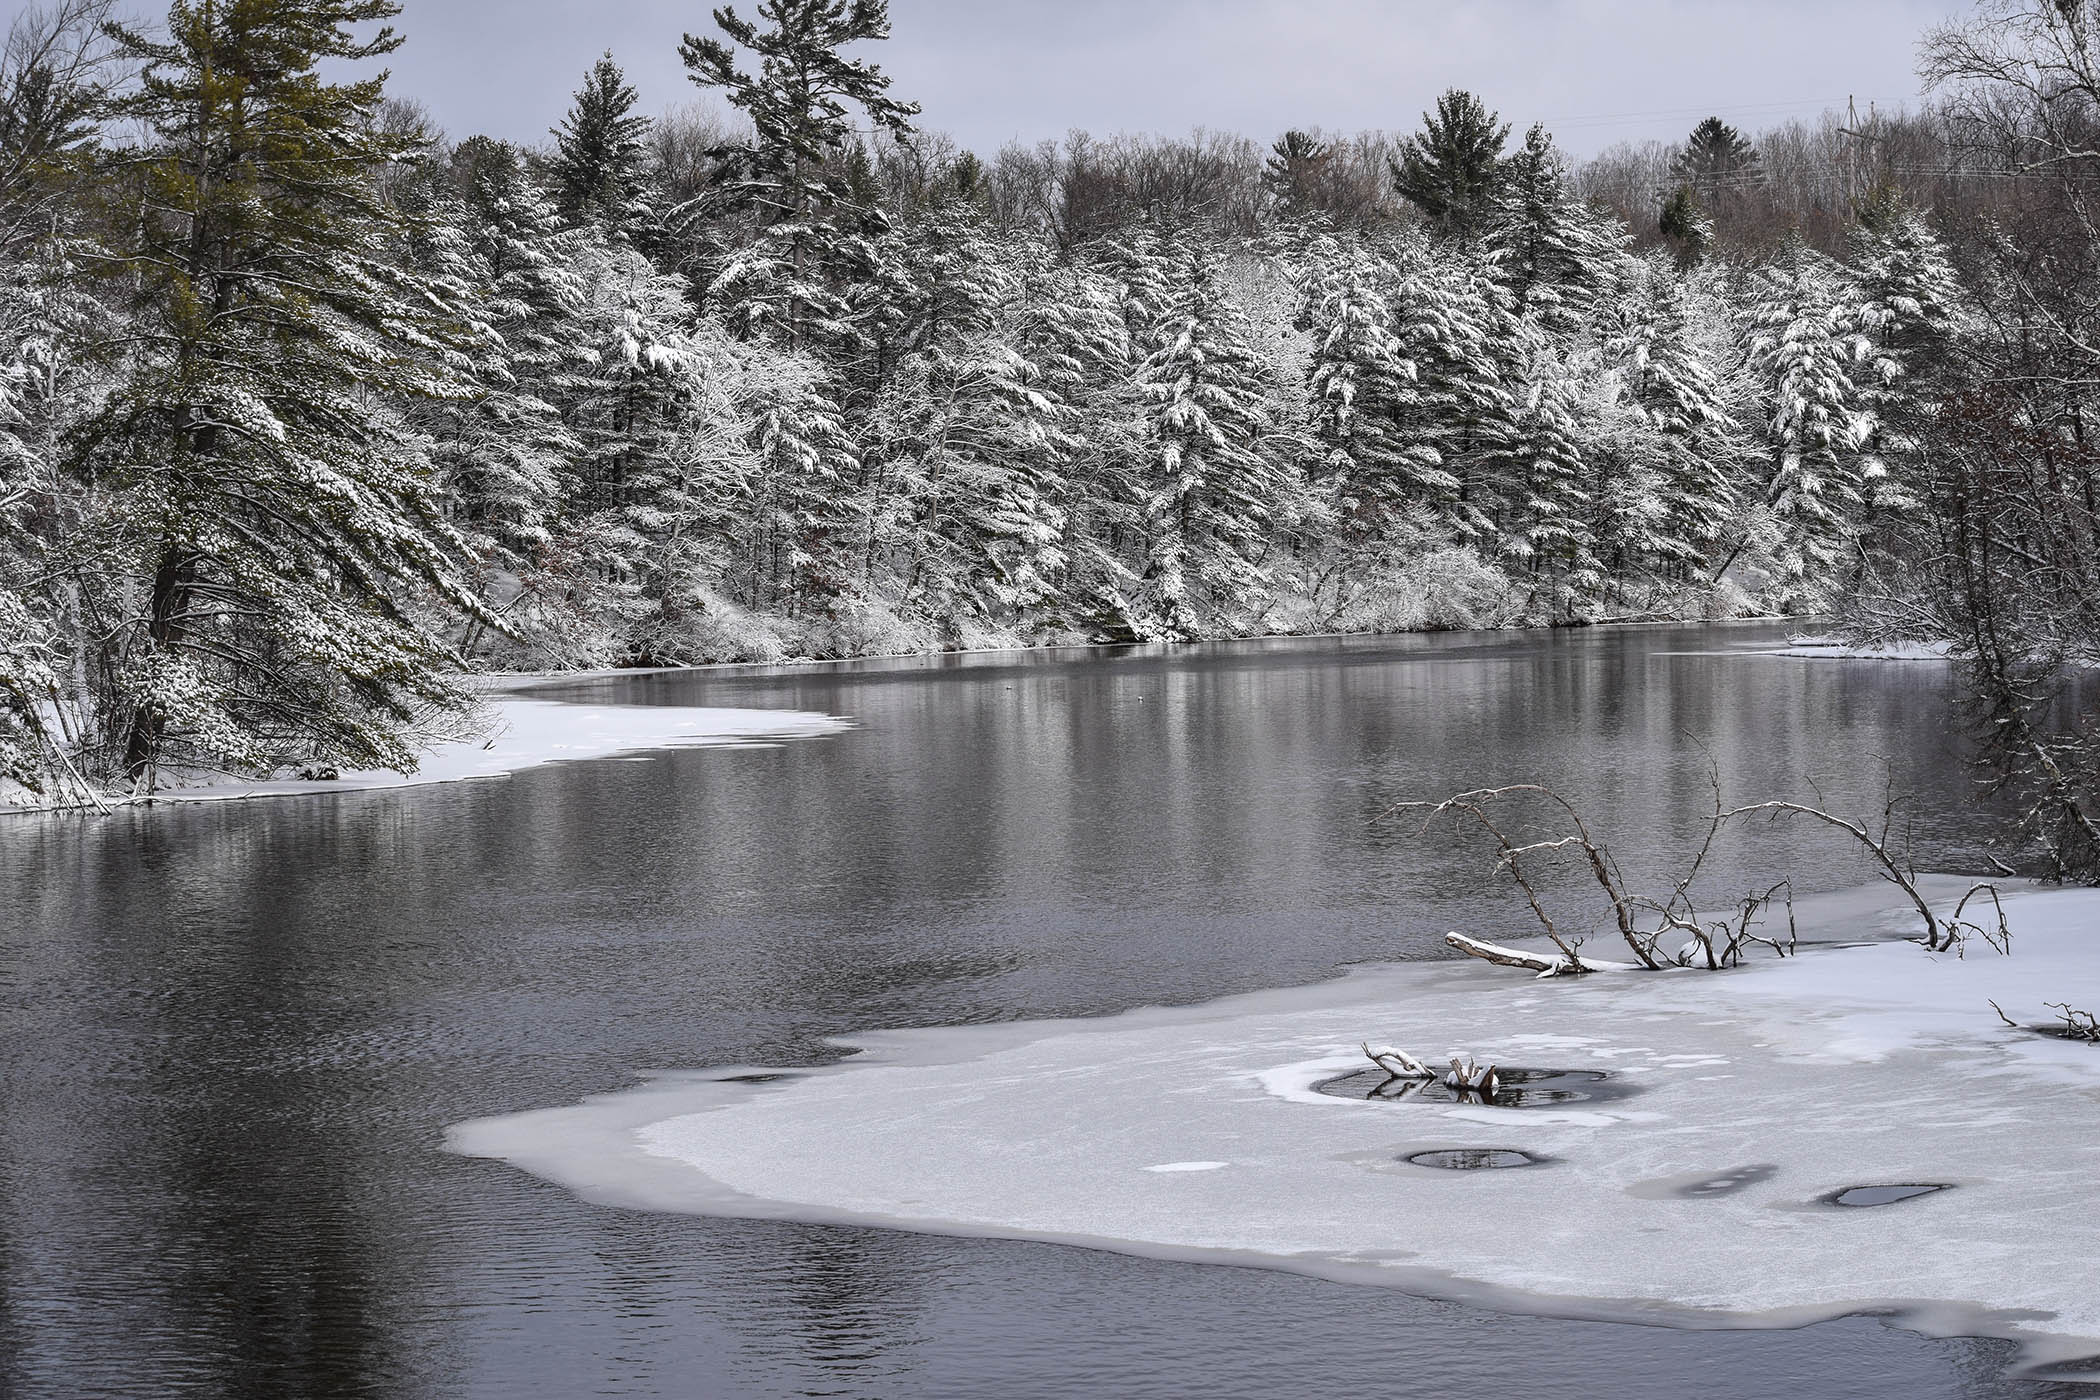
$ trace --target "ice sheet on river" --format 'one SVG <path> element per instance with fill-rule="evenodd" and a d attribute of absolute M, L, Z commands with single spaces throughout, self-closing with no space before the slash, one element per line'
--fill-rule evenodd
<path fill-rule="evenodd" d="M 1086 1244 L 1193 1260 L 1262 1264 L 1582 1316 L 1649 1318 L 1693 1325 L 1772 1325 L 1891 1307 L 1927 1331 L 2025 1335 L 2035 1361 L 2100 1354 L 2100 1303 L 2089 1261 L 2100 1257 L 2100 1049 L 2002 1026 L 1986 999 L 2026 1022 L 2049 1022 L 2045 1001 L 2100 1007 L 2100 893 L 2031 891 L 2009 898 L 2014 955 L 1935 956 L 1905 942 L 1826 948 L 1727 975 L 1680 972 L 1541 982 L 1472 962 L 1370 968 L 1326 985 L 1096 1019 L 855 1036 L 865 1055 L 765 1084 L 730 1069 L 670 1077 L 583 1105 L 461 1125 L 452 1135 L 458 1151 L 505 1158 L 598 1200 L 646 1208 L 785 1217 Z M 1533 1109 L 1337 1099 L 1313 1085 L 1363 1064 L 1356 1044 L 1368 1036 L 1427 1052 L 1469 1051 L 1501 1064 L 1606 1071 L 1640 1092 L 1608 1101 Z M 1547 1161 L 1521 1170 L 1439 1171 L 1404 1159 L 1447 1148 L 1514 1149 Z M 1821 1199 L 1852 1185 L 1952 1186 L 1876 1208 L 1845 1209 Z M 1826 934 L 1892 928 L 1858 899 L 1825 904 Z"/>
<path fill-rule="evenodd" d="M 849 721 L 810 712 L 720 708 L 576 704 L 505 697 L 492 703 L 493 725 L 484 736 L 433 744 L 422 752 L 417 773 L 406 775 L 383 770 L 342 772 L 335 780 L 223 781 L 165 790 L 156 795 L 159 801 L 214 801 L 276 795 L 319 794 L 499 777 L 542 764 L 684 747 L 743 746 L 836 733 L 850 727 Z"/>

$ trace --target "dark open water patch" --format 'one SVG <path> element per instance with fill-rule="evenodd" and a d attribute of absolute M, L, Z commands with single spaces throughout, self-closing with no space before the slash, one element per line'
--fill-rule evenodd
<path fill-rule="evenodd" d="M 1732 1195 L 1769 1180 L 1778 1173 L 1778 1166 L 1769 1164 L 1760 1164 L 1734 1168 L 1679 1188 L 1675 1194 L 1686 1199 L 1707 1199 Z"/>
<path fill-rule="evenodd" d="M 1407 1155 L 1402 1159 L 1411 1164 L 1438 1169 L 1463 1171 L 1523 1168 L 1550 1164 L 1558 1159 L 1515 1149 L 1497 1148 L 1460 1148 L 1428 1150 Z"/>
<path fill-rule="evenodd" d="M 797 1074 L 781 1072 L 743 1074 L 719 1077 L 715 1082 L 726 1083 L 763 1084 L 798 1079 L 806 1076 Z"/>
<path fill-rule="evenodd" d="M 1639 1092 L 1636 1086 L 1617 1080 L 1604 1071 L 1537 1068 L 1498 1068 L 1499 1089 L 1491 1096 L 1451 1088 L 1440 1080 L 1394 1079 L 1375 1066 L 1320 1082 L 1314 1086 L 1316 1092 L 1340 1098 L 1364 1101 L 1488 1104 L 1508 1108 L 1534 1108 L 1622 1099 Z"/>
<path fill-rule="evenodd" d="M 1938 1183 L 1864 1184 L 1831 1192 L 1817 1198 L 1819 1203 L 1852 1208 L 1884 1206 L 1951 1189 L 1950 1185 Z"/>

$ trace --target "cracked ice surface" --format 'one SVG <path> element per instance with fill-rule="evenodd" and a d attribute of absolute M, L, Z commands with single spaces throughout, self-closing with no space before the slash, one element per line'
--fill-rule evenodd
<path fill-rule="evenodd" d="M 2005 1028 L 1985 999 L 2027 1022 L 2048 1022 L 2044 1001 L 2100 1007 L 2100 892 L 2026 891 L 2008 899 L 2014 955 L 1934 956 L 1907 942 L 1824 948 L 1725 975 L 1679 972 L 1538 982 L 1475 963 L 1406 964 L 1361 971 L 1334 983 L 1091 1020 L 887 1033 L 853 1040 L 867 1054 L 779 1085 L 722 1084 L 720 1070 L 666 1079 L 585 1105 L 463 1125 L 452 1136 L 458 1150 L 507 1158 L 597 1199 L 661 1209 L 775 1216 L 1064 1241 L 1180 1258 L 1257 1263 L 1567 1314 L 1758 1326 L 1892 1307 L 1926 1331 L 2023 1335 L 2032 1361 L 2100 1354 L 2100 1296 L 2080 1262 L 2100 1255 L 2100 1049 Z M 1365 1037 L 1436 1055 L 1463 1050 L 1503 1064 L 1607 1070 L 1642 1089 L 1625 1100 L 1558 1111 L 1349 1100 L 1313 1092 L 1320 1078 L 1359 1067 Z M 1522 1171 L 1440 1171 L 1400 1159 L 1437 1148 L 1505 1148 L 1553 1160 Z M 1834 1209 L 1816 1199 L 1845 1186 L 1937 1182 L 1956 1188 L 1874 1209 Z M 1825 936 L 1889 927 L 1857 897 L 1824 905 Z"/>

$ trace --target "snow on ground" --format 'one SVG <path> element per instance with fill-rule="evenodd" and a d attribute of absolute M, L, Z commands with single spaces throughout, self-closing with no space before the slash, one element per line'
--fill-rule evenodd
<path fill-rule="evenodd" d="M 456 1151 L 507 1159 L 594 1199 L 643 1208 L 780 1217 L 1067 1242 L 1191 1260 L 1260 1264 L 1558 1313 L 1710 1325 L 1783 1325 L 1864 1310 L 1894 1309 L 1925 1331 L 2023 1336 L 2033 1362 L 2100 1355 L 2100 1303 L 2087 1262 L 2100 1256 L 2100 1049 L 2004 1027 L 1986 999 L 2028 1023 L 2052 1021 L 2045 1001 L 2100 1007 L 2100 892 L 2024 890 L 2008 899 L 2014 954 L 1933 955 L 1904 942 L 1825 947 L 1730 974 L 1675 972 L 1541 982 L 1477 963 L 1406 964 L 1359 971 L 1330 984 L 1091 1020 L 893 1032 L 853 1038 L 862 1056 L 772 1083 L 727 1082 L 739 1069 L 670 1076 L 587 1104 L 460 1125 L 450 1135 Z M 1312 1091 L 1321 1079 L 1364 1066 L 1356 1044 L 1367 1037 L 1441 1057 L 1463 1050 L 1509 1066 L 1607 1070 L 1641 1091 L 1624 1099 L 1537 1109 L 1347 1100 Z M 1826 901 L 1816 931 L 1828 938 L 1883 935 L 1900 924 L 1883 897 Z M 1404 1159 L 1440 1148 L 1514 1148 L 1549 1160 L 1516 1170 L 1440 1171 Z M 1820 1199 L 1853 1185 L 1930 1183 L 1954 1188 L 1876 1208 L 1842 1208 Z"/>
<path fill-rule="evenodd" d="M 504 697 L 489 703 L 495 721 L 485 737 L 438 743 L 425 750 L 417 773 L 407 775 L 381 770 L 341 772 L 333 781 L 225 781 L 156 792 L 156 801 L 220 801 L 263 796 L 330 793 L 499 777 L 545 763 L 599 758 L 640 751 L 703 746 L 748 746 L 833 734 L 851 726 L 846 720 L 809 712 L 718 708 L 586 705 Z"/>

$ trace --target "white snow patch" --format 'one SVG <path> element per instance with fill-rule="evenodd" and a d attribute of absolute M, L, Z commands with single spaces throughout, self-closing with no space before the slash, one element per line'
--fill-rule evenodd
<path fill-rule="evenodd" d="M 1188 1161 L 1165 1163 L 1145 1167 L 1141 1170 L 1154 1173 L 1182 1173 L 1215 1171 L 1228 1167 L 1230 1163 L 1219 1161 Z"/>
<path fill-rule="evenodd" d="M 1817 637 L 1790 638 L 1786 648 L 1764 650 L 1756 654 L 1812 659 L 1841 659 L 1903 661 L 1943 661 L 1949 658 L 1952 648 L 1946 641 L 1889 643 L 1873 645 L 1853 644 L 1841 638 Z"/>
<path fill-rule="evenodd" d="M 459 1125 L 449 1138 L 457 1151 L 506 1159 L 602 1201 L 646 1208 L 895 1226 L 947 1233 L 1053 1240 L 1177 1258 L 1259 1264 L 1569 1315 L 1761 1326 L 1890 1308 L 1924 1331 L 2019 1336 L 2036 1362 L 2100 1354 L 2100 1295 L 2076 1261 L 2099 1256 L 2100 1049 L 2003 1027 L 1986 1000 L 2031 1023 L 2048 1022 L 2047 1001 L 2100 1008 L 2100 892 L 2019 890 L 2007 899 L 2014 953 L 1933 957 L 1909 942 L 1820 948 L 1732 973 L 1571 979 L 1550 988 L 1470 962 L 1389 965 L 1316 986 L 1090 1020 L 895 1032 L 854 1038 L 863 1056 L 758 1088 L 679 1077 L 574 1107 Z M 1430 1051 L 1449 1044 L 1504 1065 L 1607 1069 L 1640 1088 L 1632 1099 L 1543 1111 L 1355 1101 L 1313 1093 L 1313 1082 L 1362 1061 L 1355 1043 L 1367 1036 Z M 1523 1171 L 1439 1171 L 1404 1159 L 1448 1148 L 1515 1149 L 1546 1161 Z M 1232 1142 L 1232 1170 L 1193 1172 L 1170 1193 L 1136 1185 L 1136 1173 L 1187 1164 L 1191 1144 Z M 1955 1188 L 1880 1208 L 1838 1209 L 1820 1198 L 1852 1185 L 1935 1182 Z M 1819 932 L 1852 936 L 1881 906 L 1853 895 L 1826 905 L 1858 913 Z M 1682 1184 L 1740 1176 L 1739 1189 L 1687 1199 Z M 1627 1044 L 1631 1021 L 1652 1045 Z"/>
<path fill-rule="evenodd" d="M 575 704 L 505 697 L 490 703 L 497 717 L 489 737 L 439 743 L 424 750 L 417 773 L 348 770 L 332 780 L 225 781 L 156 792 L 155 801 L 200 802 L 283 795 L 322 794 L 504 777 L 541 764 L 602 758 L 639 751 L 699 747 L 774 747 L 771 741 L 822 737 L 851 728 L 849 720 L 808 712 L 715 708 Z"/>

